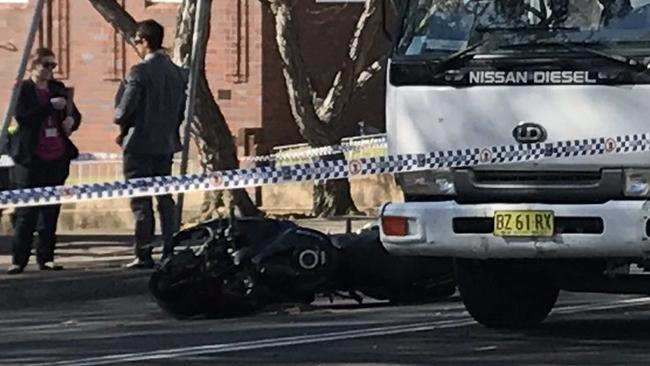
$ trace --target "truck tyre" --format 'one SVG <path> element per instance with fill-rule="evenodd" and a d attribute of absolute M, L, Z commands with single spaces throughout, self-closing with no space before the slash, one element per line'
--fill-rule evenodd
<path fill-rule="evenodd" d="M 480 323 L 490 328 L 529 328 L 537 325 L 545 319 L 555 304 L 559 291 L 558 287 L 551 278 L 543 272 L 530 268 L 520 261 L 504 260 L 483 260 L 457 259 L 455 263 L 456 278 L 460 293 L 466 308 L 472 317 Z"/>

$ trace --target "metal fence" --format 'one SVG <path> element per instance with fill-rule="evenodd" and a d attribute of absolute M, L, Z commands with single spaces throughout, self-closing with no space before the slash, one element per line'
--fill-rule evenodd
<path fill-rule="evenodd" d="M 377 156 L 387 155 L 386 138 L 386 133 L 377 134 L 349 137 L 341 139 L 340 145 L 354 146 L 358 146 L 358 148 L 344 152 L 344 156 L 346 160 Z M 298 153 L 305 153 L 312 149 L 306 142 L 300 144 L 286 145 L 274 147 L 272 152 L 275 157 L 275 165 L 277 166 L 310 163 L 319 158 L 310 158 L 306 157 L 296 158 L 295 155 L 301 155 Z"/>
<path fill-rule="evenodd" d="M 124 180 L 123 169 L 123 163 L 121 159 L 113 159 L 107 160 L 71 161 L 70 174 L 66 184 L 77 184 Z M 190 174 L 203 172 L 199 160 L 189 160 L 187 173 Z M 172 174 L 176 175 L 180 173 L 180 159 L 174 159 L 174 163 L 172 167 Z"/>
<path fill-rule="evenodd" d="M 383 134 L 378 134 L 359 136 L 344 138 L 341 140 L 341 144 L 346 145 L 357 145 L 361 148 L 348 151 L 344 154 L 347 160 L 364 158 L 387 155 L 388 152 L 386 142 L 387 144 L 386 134 L 382 133 Z M 364 143 L 372 141 L 377 142 L 364 147 Z"/>

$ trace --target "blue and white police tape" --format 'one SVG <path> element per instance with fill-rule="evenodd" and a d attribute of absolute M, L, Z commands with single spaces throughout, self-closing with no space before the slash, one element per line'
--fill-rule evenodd
<path fill-rule="evenodd" d="M 646 151 L 650 151 L 650 133 L 621 136 L 562 141 L 551 143 L 516 145 L 507 145 L 433 152 L 420 154 L 410 154 L 374 157 L 351 160 L 323 160 L 311 163 L 276 167 L 271 166 L 212 172 L 201 174 L 133 179 L 126 181 L 0 191 L 0 208 L 18 207 L 77 202 L 105 199 L 138 197 L 165 194 L 253 187 L 271 184 L 339 179 L 357 176 L 407 172 L 425 170 L 530 161 L 551 158 L 562 158 Z"/>

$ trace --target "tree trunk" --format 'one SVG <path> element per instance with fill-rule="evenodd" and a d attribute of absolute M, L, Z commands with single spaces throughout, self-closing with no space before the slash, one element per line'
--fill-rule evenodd
<path fill-rule="evenodd" d="M 196 118 L 193 122 L 192 127 L 196 139 L 199 150 L 202 166 L 209 171 L 235 169 L 239 167 L 234 139 L 226 123 L 225 118 L 215 100 L 206 77 L 205 68 L 205 59 L 200 61 L 200 71 L 196 96 Z M 202 220 L 218 215 L 217 210 L 222 202 L 227 206 L 234 204 L 242 216 L 256 216 L 262 214 L 250 199 L 246 191 L 242 189 L 228 191 L 206 192 L 202 212 Z M 194 21 L 196 13 L 196 0 L 183 0 L 177 20 L 177 29 L 174 47 L 174 58 L 177 63 L 186 64 L 189 60 L 191 49 Z M 207 48 L 210 32 L 212 0 L 208 0 L 206 8 L 208 28 L 204 38 L 200 40 L 201 47 Z M 213 121 L 213 123 L 204 123 L 207 121 Z"/>
<path fill-rule="evenodd" d="M 301 135 L 313 146 L 323 146 L 335 144 L 338 140 L 331 127 L 322 121 L 317 114 L 314 98 L 314 92 L 300 51 L 297 32 L 292 16 L 292 5 L 290 0 L 271 1 L 270 8 L 275 18 L 275 26 L 276 40 L 290 105 L 292 113 Z"/>
<path fill-rule="evenodd" d="M 353 201 L 350 190 L 350 185 L 348 179 L 338 179 L 321 182 L 314 183 L 313 203 L 314 205 L 313 210 L 315 216 L 322 217 L 327 217 L 339 215 L 360 214 Z"/>
<path fill-rule="evenodd" d="M 313 90 L 299 49 L 298 36 L 292 17 L 292 4 L 284 0 L 267 2 L 275 19 L 276 41 L 278 48 L 290 105 L 292 113 L 301 134 L 311 146 L 321 146 L 338 144 L 339 140 L 331 124 L 323 122 L 318 114 Z M 315 183 L 313 198 L 313 214 L 320 217 L 344 214 L 357 210 L 351 197 L 349 183 L 346 179 L 323 183 Z"/>
<path fill-rule="evenodd" d="M 382 8 L 381 0 L 367 0 L 364 6 L 364 10 L 357 21 L 354 33 L 349 44 L 347 56 L 342 67 L 335 77 L 333 82 L 322 104 L 317 111 L 319 118 L 335 128 L 337 123 L 341 121 L 341 117 L 344 109 L 358 90 L 360 85 L 359 77 L 368 67 L 368 57 L 374 44 L 374 40 L 377 36 L 382 24 L 380 15 Z"/>
<path fill-rule="evenodd" d="M 236 154 L 236 148 L 233 137 L 227 125 L 224 117 L 210 90 L 205 74 L 205 60 L 202 60 L 201 72 L 197 87 L 195 118 L 192 124 L 193 136 L 198 144 L 200 157 L 203 168 L 209 171 L 238 168 L 239 164 Z M 179 10 L 173 58 L 178 64 L 183 65 L 188 63 L 191 50 L 193 25 L 196 11 L 196 0 L 183 0 Z M 136 27 L 136 23 L 129 13 L 114 0 L 89 0 L 93 6 L 100 14 L 108 22 L 133 46 L 132 41 Z M 235 204 L 241 214 L 248 217 L 262 214 L 253 203 L 245 190 L 239 189 L 226 192 L 208 192 L 205 197 L 209 200 L 221 201 L 223 195 L 223 200 Z M 203 211 L 201 216 L 208 217 L 216 215 L 217 206 L 209 203 L 202 206 L 210 212 Z M 208 44 L 209 30 L 201 42 L 204 47 Z M 211 1 L 208 1 L 207 12 L 211 11 Z"/>

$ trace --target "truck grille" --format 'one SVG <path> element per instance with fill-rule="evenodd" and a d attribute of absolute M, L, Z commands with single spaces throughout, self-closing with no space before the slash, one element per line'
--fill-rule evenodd
<path fill-rule="evenodd" d="M 527 185 L 541 186 L 542 185 L 590 185 L 597 184 L 601 179 L 601 172 L 569 172 L 563 171 L 551 172 L 529 171 L 473 171 L 474 182 L 478 184 L 504 184 Z"/>
<path fill-rule="evenodd" d="M 597 171 L 526 171 L 504 170 L 497 171 L 485 170 L 460 169 L 455 171 L 454 176 L 456 192 L 456 199 L 458 203 L 519 203 L 524 202 L 547 203 L 600 203 L 615 199 L 624 199 L 623 193 L 625 182 L 622 169 L 613 168 Z"/>

